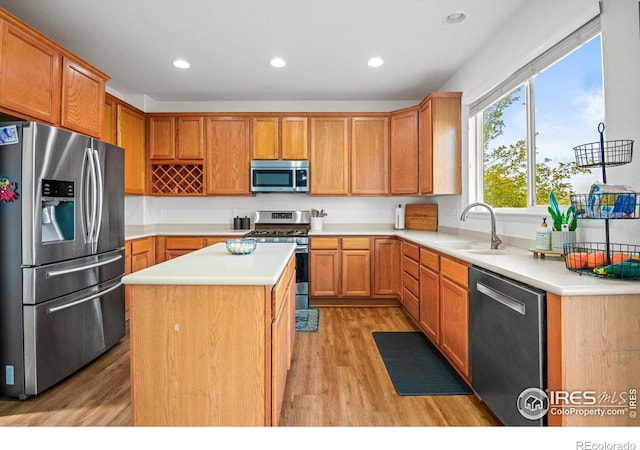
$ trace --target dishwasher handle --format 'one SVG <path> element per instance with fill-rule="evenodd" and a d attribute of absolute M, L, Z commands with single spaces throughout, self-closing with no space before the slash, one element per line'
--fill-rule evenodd
<path fill-rule="evenodd" d="M 476 285 L 477 290 L 481 293 L 509 308 L 518 313 L 524 316 L 525 314 L 525 305 L 521 302 L 479 282 L 477 282 Z"/>

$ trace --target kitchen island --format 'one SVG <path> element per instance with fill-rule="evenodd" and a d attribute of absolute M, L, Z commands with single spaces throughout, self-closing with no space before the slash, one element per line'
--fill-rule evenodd
<path fill-rule="evenodd" d="M 143 426 L 262 426 L 277 425 L 288 370 L 290 365 L 295 328 L 295 244 L 259 244 L 251 255 L 230 255 L 222 242 L 123 277 L 123 283 L 130 286 L 131 389 L 132 425 Z"/>

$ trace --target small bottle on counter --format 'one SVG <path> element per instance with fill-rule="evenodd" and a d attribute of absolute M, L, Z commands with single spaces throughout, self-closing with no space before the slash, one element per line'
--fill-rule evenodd
<path fill-rule="evenodd" d="M 249 230 L 251 228 L 250 219 L 249 217 L 245 216 L 245 217 L 241 219 L 241 229 L 245 230 Z"/>
<path fill-rule="evenodd" d="M 236 230 L 242 229 L 242 225 L 241 220 L 239 216 L 236 216 L 233 220 L 233 229 Z"/>
<path fill-rule="evenodd" d="M 551 242 L 551 231 L 547 225 L 546 221 L 546 217 L 545 217 L 539 228 L 536 231 L 536 242 L 535 247 L 539 250 L 551 250 L 552 247 Z"/>

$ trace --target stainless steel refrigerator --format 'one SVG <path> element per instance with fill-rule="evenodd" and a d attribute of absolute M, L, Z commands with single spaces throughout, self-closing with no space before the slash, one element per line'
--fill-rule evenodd
<path fill-rule="evenodd" d="M 76 371 L 114 346 L 125 334 L 124 288 L 120 280 L 124 272 L 124 149 L 80 134 L 33 122 L 2 122 L 0 126 L 0 189 L 12 189 L 0 197 L 0 380 L 0 397 L 24 398 L 38 394 Z"/>

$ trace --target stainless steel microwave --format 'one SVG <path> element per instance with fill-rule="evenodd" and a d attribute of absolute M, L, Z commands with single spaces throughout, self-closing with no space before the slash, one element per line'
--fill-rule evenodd
<path fill-rule="evenodd" d="M 269 160 L 255 160 L 251 162 L 251 192 L 309 192 L 309 165 L 308 161 L 279 160 L 275 161 Z"/>

